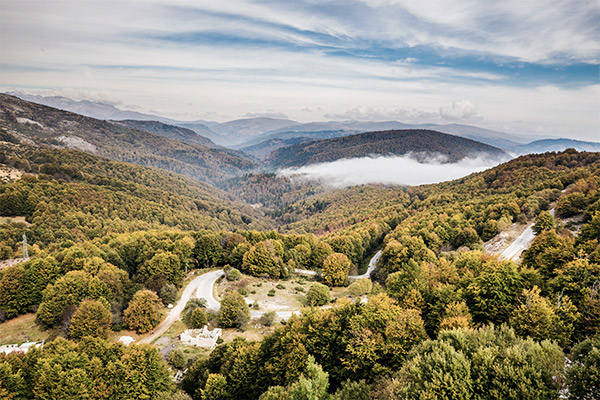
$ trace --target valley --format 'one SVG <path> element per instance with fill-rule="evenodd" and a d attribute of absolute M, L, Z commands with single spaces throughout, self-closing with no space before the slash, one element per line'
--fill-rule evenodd
<path fill-rule="evenodd" d="M 110 372 L 133 353 L 144 352 L 147 366 L 156 370 L 156 391 L 203 399 L 216 380 L 227 383 L 223 399 L 247 398 L 264 399 L 265 393 L 296 384 L 316 364 L 326 372 L 331 395 L 341 400 L 345 389 L 357 384 L 370 393 L 384 390 L 399 391 L 394 379 L 406 379 L 417 354 L 428 356 L 430 346 L 446 348 L 451 337 L 477 342 L 489 351 L 488 341 L 503 340 L 510 350 L 563 360 L 571 347 L 594 339 L 600 325 L 596 280 L 600 278 L 598 244 L 600 153 L 570 150 L 512 157 L 498 147 L 430 130 L 393 130 L 306 141 L 252 155 L 224 147 L 187 129 L 155 121 L 102 121 L 2 96 L 0 160 L 4 172 L 0 190 L 0 259 L 13 261 L 22 255 L 22 236 L 25 232 L 30 259 L 11 263 L 0 270 L 0 344 L 45 341 L 41 349 L 0 357 L 13 379 L 20 379 L 20 362 L 35 363 L 34 376 L 27 377 L 37 392 L 57 393 L 43 381 L 49 376 L 42 362 L 58 364 L 65 353 L 86 356 L 80 372 L 89 377 L 98 363 Z M 374 156 L 399 156 L 422 153 L 421 163 L 433 154 L 446 156 L 439 166 L 446 169 L 477 154 L 497 159 L 496 166 L 436 184 L 396 185 L 368 184 L 338 188 L 281 174 L 279 168 Z M 181 334 L 205 327 L 210 331 L 223 330 L 213 349 L 184 344 Z M 227 125 L 248 139 L 288 122 L 264 120 Z M 533 361 L 525 365 L 545 372 L 542 389 L 558 394 L 559 384 L 550 378 L 566 374 L 564 367 Z M 90 344 L 117 354 L 118 358 L 94 361 Z M 135 396 L 116 386 L 111 398 Z M 494 358 L 516 368 L 507 355 L 499 351 Z M 59 378 L 60 388 L 74 384 L 66 373 Z M 107 386 L 113 378 L 107 373 L 97 380 Z M 123 368 L 131 372 L 142 365 L 138 361 Z M 114 342 L 131 339 L 129 347 Z"/>

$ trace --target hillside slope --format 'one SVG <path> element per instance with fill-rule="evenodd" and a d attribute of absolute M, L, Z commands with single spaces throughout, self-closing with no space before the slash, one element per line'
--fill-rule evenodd
<path fill-rule="evenodd" d="M 132 120 L 111 120 L 110 122 L 117 125 L 152 133 L 165 137 L 188 143 L 211 147 L 216 147 L 215 143 L 209 138 L 199 135 L 195 131 L 182 127 L 168 124 L 158 121 Z"/>
<path fill-rule="evenodd" d="M 12 96 L 0 94 L 0 125 L 24 143 L 67 148 L 75 148 L 117 161 L 123 161 L 160 168 L 205 181 L 213 182 L 239 175 L 255 166 L 252 162 L 228 151 L 167 138 L 155 134 L 126 127 L 22 100 Z"/>
<path fill-rule="evenodd" d="M 49 244 L 58 241 L 70 240 L 77 242 L 109 234 L 141 230 L 175 228 L 186 230 L 213 229 L 264 228 L 270 225 L 251 207 L 244 203 L 236 201 L 231 195 L 202 182 L 162 170 L 112 161 L 76 150 L 60 149 L 45 149 L 38 147 L 0 142 L 0 170 L 12 171 L 15 178 L 0 183 L 0 216 L 9 217 L 17 216 L 24 217 L 30 225 L 26 227 L 0 223 L 0 242 L 14 246 L 20 239 L 24 228 L 32 242 Z"/>
<path fill-rule="evenodd" d="M 442 155 L 450 162 L 471 156 L 483 156 L 495 158 L 508 158 L 507 154 L 500 149 L 472 140 L 428 130 L 390 130 L 392 131 L 369 132 L 361 134 L 303 143 L 275 150 L 268 159 L 269 163 L 275 167 L 290 167 L 337 160 L 347 158 L 363 157 L 373 155 L 400 155 L 411 153 L 418 155 Z"/>

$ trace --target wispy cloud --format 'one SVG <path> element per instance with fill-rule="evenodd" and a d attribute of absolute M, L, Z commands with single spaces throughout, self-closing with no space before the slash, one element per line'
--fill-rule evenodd
<path fill-rule="evenodd" d="M 303 179 L 317 181 L 336 188 L 367 184 L 415 185 L 435 183 L 456 179 L 470 174 L 474 172 L 479 172 L 497 165 L 501 161 L 482 158 L 466 158 L 456 163 L 445 163 L 443 158 L 431 158 L 425 162 L 419 161 L 410 155 L 391 157 L 369 157 L 338 160 L 333 162 L 310 165 L 298 168 L 290 168 L 279 171 L 279 175 L 296 179 Z"/>
<path fill-rule="evenodd" d="M 469 121 L 498 129 L 507 124 L 528 130 L 549 129 L 590 140 L 600 129 L 597 113 L 600 102 L 598 93 L 600 17 L 596 0 L 532 0 L 528 1 L 432 0 L 364 0 L 323 2 L 304 0 L 290 2 L 267 0 L 248 1 L 140 0 L 130 2 L 58 0 L 53 2 L 4 0 L 0 4 L 2 91 L 17 88 L 61 93 L 65 87 L 93 98 L 102 92 L 114 102 L 139 105 L 143 109 L 200 118 L 217 114 L 227 119 L 274 111 L 298 120 L 320 118 L 364 119 L 369 117 L 401 119 L 408 122 Z"/>

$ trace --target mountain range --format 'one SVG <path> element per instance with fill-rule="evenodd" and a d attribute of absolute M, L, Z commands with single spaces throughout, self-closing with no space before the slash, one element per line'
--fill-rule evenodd
<path fill-rule="evenodd" d="M 92 118 L 23 100 L 6 94 L 0 94 L 0 125 L 5 131 L 23 143 L 40 146 L 67 148 L 74 148 L 116 161 L 124 161 L 140 165 L 160 168 L 211 183 L 242 174 L 246 171 L 255 167 L 255 163 L 234 150 L 199 144 L 203 142 L 210 143 L 206 138 L 182 141 L 182 135 L 189 139 L 191 132 L 161 128 L 155 123 L 115 123 Z M 148 129 L 154 129 L 155 133 L 130 127 L 131 125 Z"/>
<path fill-rule="evenodd" d="M 261 159 L 267 158 L 271 151 L 304 141 L 338 137 L 373 131 L 379 131 L 409 129 L 427 129 L 463 137 L 487 144 L 501 149 L 514 156 L 535 152 L 540 153 L 548 151 L 561 151 L 567 148 L 573 148 L 583 151 L 597 151 L 600 144 L 595 142 L 587 142 L 570 139 L 541 137 L 536 134 L 513 134 L 462 124 L 408 124 L 396 121 L 334 121 L 301 123 L 288 119 L 259 117 L 239 119 L 222 123 L 204 120 L 182 121 L 155 115 L 120 109 L 112 104 L 84 100 L 78 101 L 59 96 L 38 96 L 13 91 L 12 94 L 23 99 L 99 119 L 114 120 L 127 120 L 156 121 L 189 129 L 219 145 L 241 150 L 252 156 Z"/>

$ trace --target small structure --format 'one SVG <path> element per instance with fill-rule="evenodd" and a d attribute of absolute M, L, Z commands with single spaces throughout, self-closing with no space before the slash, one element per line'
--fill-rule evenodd
<path fill-rule="evenodd" d="M 45 342 L 26 342 L 19 345 L 20 344 L 12 344 L 4 345 L 0 346 L 0 353 L 11 354 L 9 353 L 15 352 L 19 352 L 26 353 L 30 348 L 35 347 L 42 347 L 44 343 Z"/>
<path fill-rule="evenodd" d="M 186 345 L 191 345 L 211 349 L 215 349 L 217 340 L 221 337 L 222 333 L 222 329 L 218 328 L 213 329 L 212 331 L 208 329 L 207 324 L 201 329 L 190 329 L 186 330 L 180 335 L 180 339 L 182 343 Z"/>
<path fill-rule="evenodd" d="M 136 340 L 133 337 L 129 336 L 121 336 L 118 341 L 119 342 L 124 344 L 127 346 L 128 346 Z"/>
<path fill-rule="evenodd" d="M 177 347 L 173 344 L 170 344 L 172 345 L 166 347 L 163 349 L 159 351 L 159 353 L 163 359 L 163 360 L 167 360 L 167 355 Z"/>

